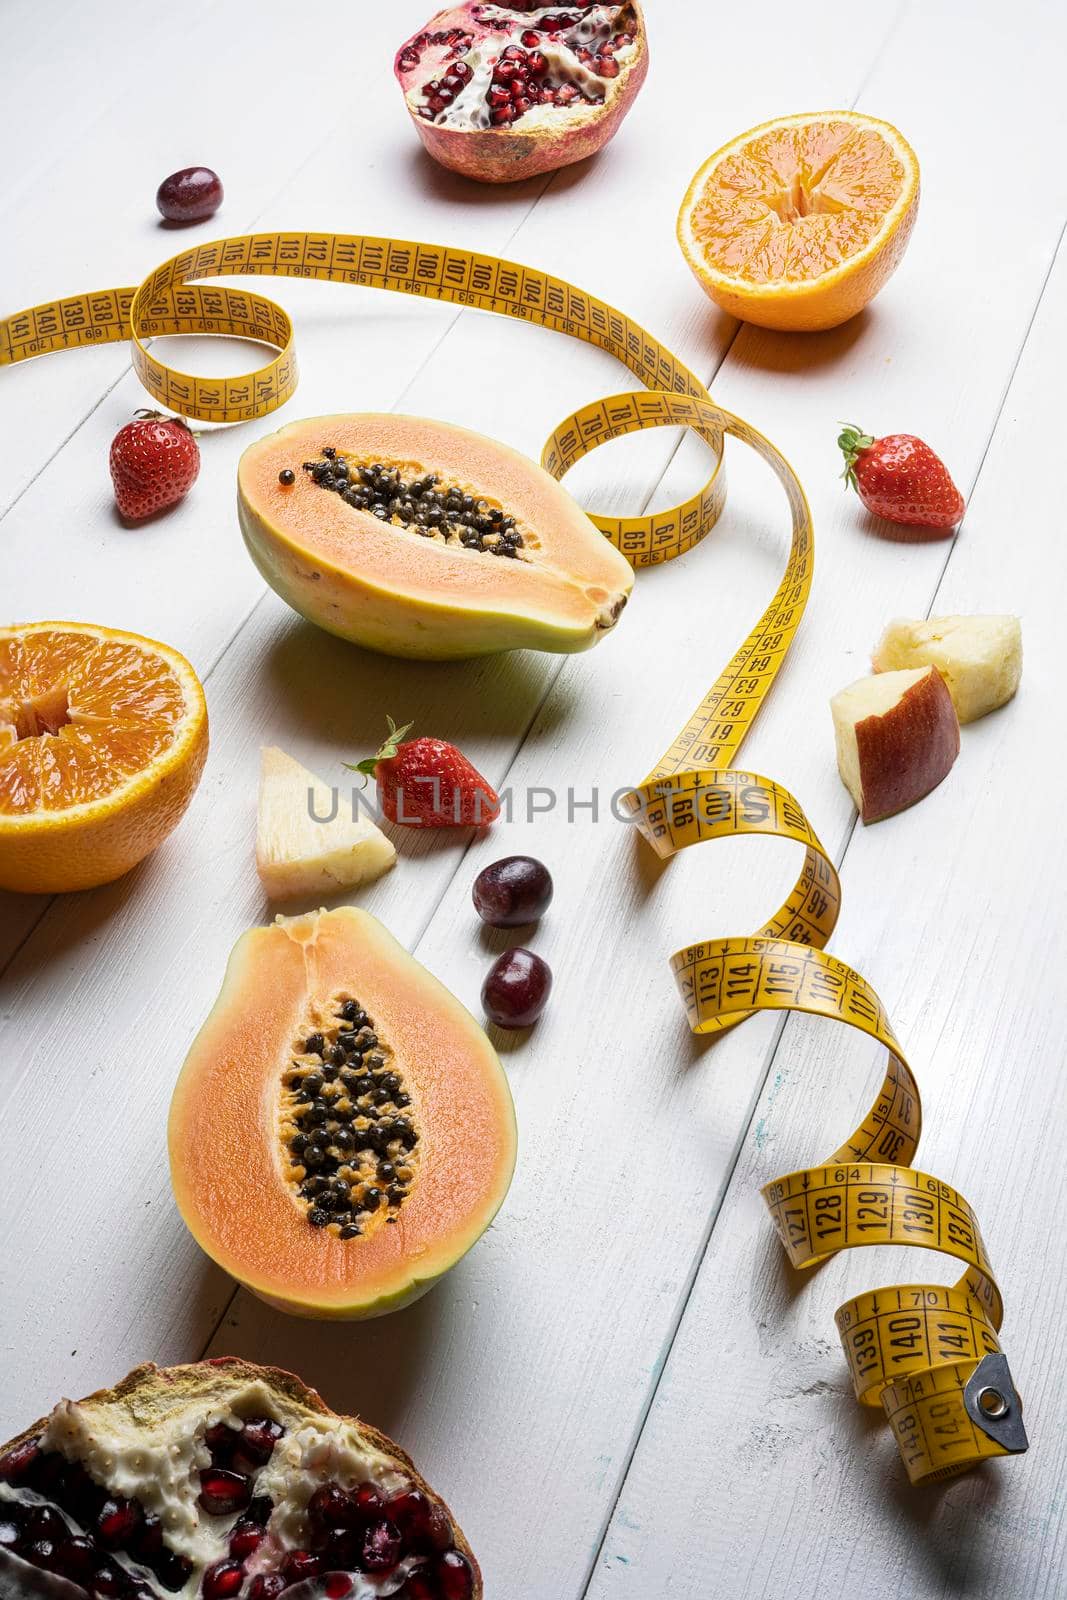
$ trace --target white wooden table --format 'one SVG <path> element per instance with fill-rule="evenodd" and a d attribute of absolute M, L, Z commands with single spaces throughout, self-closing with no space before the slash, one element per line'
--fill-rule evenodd
<path fill-rule="evenodd" d="M 268 422 L 205 437 L 201 481 L 178 512 L 131 532 L 115 518 L 106 465 L 110 437 L 144 399 L 122 345 L 34 362 L 0 377 L 3 617 L 75 617 L 147 632 L 186 651 L 207 683 L 214 744 L 192 813 L 164 849 L 123 883 L 75 898 L 1 900 L 4 1292 L 0 1299 L 0 1435 L 147 1359 L 170 1363 L 224 1351 L 282 1364 L 400 1438 L 454 1506 L 482 1560 L 491 1600 L 814 1600 L 843 1595 L 1047 1600 L 1067 1594 L 1064 1509 L 1067 1428 L 1063 1021 L 1065 993 L 1062 647 L 1062 372 L 1067 324 L 1062 10 L 1052 1 L 887 1 L 860 18 L 825 0 L 724 9 L 720 36 L 698 0 L 650 0 L 654 67 L 617 142 L 596 164 L 498 192 L 454 179 L 424 160 L 389 72 L 393 50 L 424 18 L 422 1 L 180 6 L 6 0 L 0 303 L 7 312 L 58 293 L 135 281 L 186 238 L 158 228 L 152 198 L 163 174 L 198 160 L 223 174 L 226 206 L 195 238 L 276 226 L 397 234 L 507 255 L 556 271 L 634 313 L 783 449 L 805 480 L 817 522 L 817 585 L 798 643 L 743 756 L 796 792 L 843 871 L 844 914 L 832 946 L 877 987 L 918 1070 L 928 1117 L 920 1159 L 976 1204 L 1006 1296 L 1005 1346 L 1027 1403 L 1031 1454 L 926 1492 L 908 1488 L 887 1430 L 853 1404 L 831 1314 L 848 1293 L 916 1270 L 864 1254 L 795 1283 L 757 1197 L 761 1182 L 831 1151 L 870 1101 L 881 1063 L 838 1028 L 760 1018 L 710 1049 L 689 1037 L 664 958 L 687 939 L 755 929 L 796 870 L 790 853 L 756 843 L 693 853 L 662 872 L 619 825 L 556 813 L 478 841 L 404 839 L 400 868 L 360 898 L 474 1009 L 491 949 L 469 906 L 474 872 L 511 848 L 532 851 L 552 866 L 558 897 L 536 940 L 558 980 L 550 1013 L 504 1055 L 520 1114 L 521 1160 L 507 1207 L 480 1246 L 429 1298 L 370 1326 L 305 1324 L 267 1309 L 210 1265 L 181 1227 L 168 1185 L 163 1126 L 173 1080 L 239 931 L 268 915 L 251 864 L 258 746 L 275 741 L 325 775 L 373 747 L 387 712 L 458 741 L 495 783 L 611 791 L 640 778 L 770 596 L 786 554 L 783 503 L 764 470 L 733 453 L 730 506 L 713 541 L 687 559 L 641 575 L 625 624 L 592 655 L 428 667 L 373 657 L 314 631 L 264 590 L 239 541 L 233 503 L 237 454 Z M 852 105 L 893 120 L 921 154 L 924 202 L 907 259 L 875 307 L 846 328 L 801 340 L 738 327 L 699 293 L 674 243 L 674 212 L 692 170 L 725 138 L 780 111 Z M 500 434 L 532 454 L 567 408 L 629 384 L 600 352 L 497 319 L 378 293 L 285 282 L 277 293 L 296 318 L 304 379 L 284 418 L 340 410 L 401 408 Z M 919 808 L 864 831 L 836 775 L 827 697 L 858 674 L 889 615 L 1012 610 L 1023 615 L 1028 665 L 1017 702 L 969 730 L 952 776 Z M 906 545 L 877 537 L 838 481 L 837 421 L 928 436 L 971 502 L 956 540 Z M 698 448 L 657 434 L 601 451 L 571 485 L 606 510 L 670 503 L 698 481 Z M 188 370 L 240 370 L 248 354 L 202 341 Z"/>

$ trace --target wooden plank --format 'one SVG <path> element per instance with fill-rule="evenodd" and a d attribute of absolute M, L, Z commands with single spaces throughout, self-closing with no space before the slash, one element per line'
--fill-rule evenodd
<path fill-rule="evenodd" d="M 883 1418 L 857 1408 L 833 1324 L 833 1310 L 852 1294 L 882 1283 L 956 1281 L 954 1264 L 917 1251 L 853 1254 L 803 1278 L 787 1268 L 757 1192 L 764 1182 L 826 1156 L 856 1123 L 877 1089 L 884 1061 L 845 1030 L 791 1018 L 750 1127 L 588 1591 L 597 1600 L 649 1593 L 703 1597 L 710 1583 L 740 1600 L 871 1592 L 893 1600 L 984 1594 L 1049 1600 L 1062 1592 L 1064 1533 L 1058 1513 L 1067 1431 L 1064 1252 L 1058 1235 L 1067 1189 L 1053 1131 L 1067 1114 L 1057 1016 L 1067 944 L 1056 902 L 1067 864 L 1062 832 L 1029 793 L 1056 793 L 1062 768 L 1060 691 L 1047 660 L 1067 568 L 1061 543 L 1048 537 L 1046 510 L 1057 496 L 1057 461 L 1029 447 L 1036 420 L 1054 403 L 1066 330 L 1067 251 L 1061 249 L 946 573 L 929 600 L 931 614 L 1009 610 L 1022 614 L 1029 658 L 1020 695 L 1008 708 L 965 730 L 958 769 L 921 807 L 854 835 L 844 862 L 844 913 L 833 949 L 875 983 L 920 1079 L 927 1117 L 918 1165 L 960 1187 L 977 1210 L 1007 1302 L 1004 1346 L 1025 1402 L 1031 1454 L 927 1490 L 910 1489 Z M 873 634 L 848 620 L 848 637 L 859 647 Z"/>
<path fill-rule="evenodd" d="M 564 807 L 532 828 L 518 822 L 472 851 L 417 948 L 419 955 L 473 1006 L 490 948 L 469 913 L 469 884 L 479 866 L 510 849 L 532 850 L 556 871 L 561 894 L 535 942 L 557 972 L 554 1005 L 532 1038 L 507 1054 L 523 1134 L 519 1175 L 505 1211 L 480 1249 L 423 1305 L 361 1335 L 356 1362 L 344 1329 L 298 1327 L 241 1294 L 211 1348 L 303 1362 L 303 1371 L 398 1431 L 450 1491 L 485 1561 L 491 1590 L 554 1596 L 580 1594 L 599 1545 L 598 1515 L 620 1480 L 679 1314 L 775 1039 L 774 1023 L 762 1020 L 711 1050 L 688 1038 L 664 963 L 670 949 L 702 934 L 754 928 L 792 880 L 784 852 L 756 847 L 698 855 L 663 873 L 618 829 L 568 823 Z M 1055 243 L 1055 215 L 1045 216 L 1012 256 L 1014 299 L 984 331 L 984 349 L 974 353 L 972 327 L 989 292 L 980 268 L 971 283 L 941 282 L 937 265 L 976 204 L 977 182 L 926 216 L 896 285 L 859 326 L 803 343 L 745 332 L 715 382 L 716 396 L 763 426 L 796 460 L 815 499 L 821 565 L 810 621 L 745 759 L 787 781 L 804 800 L 828 845 L 840 852 L 852 823 L 851 809 L 834 773 L 826 697 L 862 669 L 857 642 L 875 636 L 890 592 L 901 609 L 925 609 L 945 559 L 946 545 L 901 547 L 873 540 L 836 484 L 833 443 L 842 398 L 866 419 L 911 399 L 920 361 L 926 383 L 918 425 L 935 434 L 965 484 L 973 482 Z M 711 548 L 683 564 L 642 575 L 628 627 L 595 654 L 566 667 L 509 773 L 514 789 L 616 787 L 641 775 L 771 591 L 782 561 L 781 502 L 752 464 L 731 457 L 732 504 Z M 947 41 L 924 62 L 914 21 L 893 40 L 896 74 L 912 73 L 914 102 L 930 101 L 947 63 Z M 922 122 L 922 151 L 935 173 L 956 158 L 957 131 Z M 419 380 L 444 394 L 450 370 L 445 352 Z M 931 374 L 928 353 L 940 323 L 942 357 Z M 827 735 L 807 737 L 815 706 Z M 485 1483 L 507 1482 L 506 1508 Z M 540 232 L 540 210 L 518 239 Z M 1033 172 L 1035 202 L 1048 171 Z M 457 1450 L 456 1417 L 469 1447 Z M 915 303 L 928 282 L 933 304 Z"/>
<path fill-rule="evenodd" d="M 189 51 L 205 61 L 200 89 L 248 105 L 267 83 L 291 26 L 291 11 L 273 0 L 260 9 L 230 67 L 219 48 L 220 24 L 204 6 L 196 22 L 170 11 L 157 40 L 161 69 L 110 97 L 106 127 L 92 129 L 98 167 L 121 172 L 120 192 L 144 190 L 144 209 L 124 218 L 124 230 L 105 226 L 104 200 L 68 159 L 75 125 L 85 110 L 82 58 L 66 33 L 50 81 L 73 81 L 69 122 L 60 96 L 39 182 L 17 198 L 25 246 L 5 273 L 5 311 L 53 293 L 121 282 L 147 269 L 193 237 L 290 224 L 295 212 L 343 232 L 355 227 L 442 237 L 459 227 L 472 248 L 501 252 L 543 188 L 543 179 L 510 187 L 493 206 L 479 204 L 476 189 L 426 163 L 421 185 L 410 182 L 411 149 L 392 74 L 370 74 L 362 100 L 364 125 L 357 214 L 329 147 L 338 102 L 348 108 L 351 71 L 340 53 L 297 51 L 296 75 L 286 79 L 294 104 L 314 108 L 305 116 L 275 114 L 259 143 L 250 143 L 240 118 L 228 123 L 217 159 L 228 190 L 219 218 L 191 231 L 159 227 L 153 203 L 156 178 L 183 161 L 180 129 L 149 139 L 137 122 L 181 86 Z M 147 398 L 129 368 L 125 346 L 33 361 L 0 377 L 0 423 L 7 461 L 17 464 L 2 522 L 5 553 L 3 596 L 7 618 L 73 617 L 136 630 L 185 650 L 205 680 L 262 595 L 264 587 L 241 545 L 231 507 L 236 460 L 253 436 L 273 430 L 282 419 L 203 433 L 201 478 L 181 510 L 136 528 L 124 527 L 114 510 L 106 457 L 113 434 Z M 430 349 L 456 320 L 455 308 L 327 285 L 284 283 L 279 291 L 297 319 L 303 372 L 299 414 L 394 407 Z M 239 371 L 262 353 L 239 340 L 161 341 L 190 370 Z M 41 903 L 5 896 L 0 899 L 0 971 L 43 909 Z M 111 7 L 115 27 L 133 26 L 136 8 Z M 375 23 L 384 34 L 399 23 L 384 11 Z M 64 241 L 80 239 L 74 268 Z M 413 29 L 420 11 L 407 7 Z"/>
<path fill-rule="evenodd" d="M 471 202 L 471 186 L 439 172 L 411 171 L 417 160 L 390 65 L 394 29 L 415 28 L 425 15 L 418 0 L 391 5 L 357 33 L 353 14 L 336 2 L 315 8 L 317 37 L 344 40 L 344 48 L 320 48 L 295 29 L 292 8 L 279 0 L 260 0 L 253 18 L 208 1 L 163 11 L 152 20 L 150 61 L 136 43 L 147 40 L 143 12 L 133 0 L 105 0 L 88 16 L 61 13 L 44 28 L 39 13 L 20 16 L 17 37 L 27 69 L 5 88 L 0 118 L 7 148 L 23 154 L 0 174 L 0 207 L 18 219 L 18 252 L 4 257 L 1 302 L 5 315 L 57 295 L 131 283 L 191 243 L 264 226 L 292 226 L 295 208 L 303 222 L 352 232 L 372 217 L 383 233 L 435 221 L 473 223 L 472 244 L 499 249 L 510 227 L 535 201 L 544 179 L 513 186 L 492 209 Z M 128 347 L 117 344 L 32 362 L 1 376 L 0 407 L 6 470 L 0 493 L 0 511 L 12 504 L 70 435 L 85 422 L 83 494 L 64 508 L 108 531 L 110 498 L 106 464 L 109 437 L 145 395 L 137 383 L 120 381 L 128 366 Z M 155 212 L 155 189 L 169 172 L 198 161 L 212 165 L 222 176 L 226 200 L 215 218 L 191 228 L 171 228 Z M 232 371 L 259 363 L 260 348 L 226 343 L 204 370 Z M 358 308 L 327 288 L 319 303 L 351 323 Z M 93 181 L 74 153 L 92 150 Z M 298 309 L 315 303 L 307 294 L 285 301 Z M 200 128 L 190 114 L 194 104 L 206 114 Z M 171 347 L 184 360 L 191 351 L 185 342 Z M 451 313 L 436 312 L 440 328 L 448 325 Z M 376 358 L 372 368 L 380 375 L 388 362 Z"/>
<path fill-rule="evenodd" d="M 58 604 L 172 637 L 207 671 L 215 721 L 215 752 L 193 812 L 173 842 L 127 883 L 56 906 L 12 966 L 6 981 L 17 1046 L 3 1089 L 11 1157 L 2 1187 L 15 1242 L 10 1272 L 19 1294 L 5 1307 L 3 1341 L 10 1350 L 9 1420 L 43 1406 L 58 1390 L 80 1392 L 144 1357 L 171 1359 L 198 1353 L 230 1292 L 186 1238 L 171 1207 L 163 1152 L 163 1121 L 175 1067 L 216 989 L 227 949 L 241 927 L 265 914 L 249 869 L 255 745 L 275 738 L 330 775 L 354 748 L 367 749 L 389 705 L 460 739 L 491 778 L 502 780 L 557 664 L 524 658 L 428 671 L 351 652 L 291 619 L 273 597 L 261 603 L 232 649 L 223 648 L 259 589 L 244 591 L 241 565 L 218 531 L 231 529 L 233 435 L 221 435 L 189 515 L 130 536 L 110 525 L 101 488 L 83 504 L 70 488 L 95 472 L 114 418 L 102 407 L 10 515 L 11 539 L 25 555 L 33 542 L 22 512 L 52 475 L 95 543 L 70 572 L 58 572 Z M 589 202 L 569 196 L 580 174 L 558 180 L 576 230 L 546 263 L 597 283 L 596 262 L 627 252 L 639 291 L 625 303 L 671 337 L 683 323 L 701 330 L 704 357 L 725 347 L 733 328 L 708 314 L 675 260 L 669 231 L 650 230 L 637 245 L 628 205 L 636 141 L 628 134 L 594 170 L 605 224 L 589 228 Z M 305 358 L 300 410 L 385 403 L 400 394 L 440 325 L 428 308 L 380 299 L 354 334 L 345 297 L 313 302 L 310 287 L 300 323 Z M 379 189 L 368 146 L 366 225 L 406 230 L 401 169 L 421 231 L 500 251 L 507 247 L 519 202 L 440 178 L 410 153 L 387 153 L 383 135 L 382 160 L 397 162 Z M 556 406 L 621 386 L 618 369 L 594 351 L 525 332 L 522 347 L 523 400 L 544 390 Z M 500 428 L 501 386 L 471 382 L 460 358 L 492 327 L 498 335 L 523 332 L 469 318 L 454 360 L 444 348 L 404 404 Z M 417 940 L 464 846 L 431 841 L 416 873 L 410 861 L 365 898 L 409 944 Z M 41 1232 L 32 1174 L 57 1146 L 78 1151 L 78 1233 L 74 1248 L 66 1224 Z M 722 132 L 763 112 L 762 95 L 784 95 L 807 28 L 784 4 L 779 11 L 785 52 L 753 95 L 738 81 L 717 107 Z M 351 204 L 338 200 L 336 172 L 312 169 L 271 214 L 280 222 L 299 214 L 350 226 Z M 844 35 L 820 64 L 820 93 L 837 101 L 859 82 L 876 43 Z M 433 1402 L 429 1362 L 414 1445 L 450 1439 L 452 1456 L 470 1408 L 449 1388 L 443 1412 Z M 431 1320 L 459 1315 L 459 1337 L 467 1338 L 469 1275 L 430 1300 Z M 675 94 L 669 78 L 658 79 L 634 115 L 662 125 Z M 523 1230 L 521 1204 L 508 1212 L 524 1279 L 536 1240 Z M 312 1366 L 318 1330 L 292 1324 L 284 1335 L 306 1340 L 293 1365 Z M 616 494 L 647 495 L 655 478 L 614 473 Z M 682 60 L 685 29 L 665 18 L 657 37 Z M 48 1117 L 31 1092 L 48 1063 Z M 534 260 L 555 234 L 554 224 L 528 241 Z M 599 680 L 621 710 L 606 654 Z M 496 1234 L 475 1257 L 485 1271 L 496 1255 Z M 119 388 L 108 402 L 119 415 L 135 397 Z M 605 1477 L 591 1502 L 602 1517 L 610 1484 Z M 346 1398 L 335 1371 L 322 1380 L 334 1399 Z M 383 1393 L 372 1409 L 388 1425 L 393 1408 Z M 573 1575 L 573 1521 L 561 1559 Z M 663 258 L 675 268 L 665 305 Z M 494 1320 L 486 1348 L 500 1350 L 499 1325 Z M 569 689 L 538 735 L 563 714 Z M 602 721 L 602 706 L 590 698 L 586 712 Z M 499 1408 L 513 1371 L 500 1374 Z M 589 1168 L 587 1201 L 598 1187 Z"/>
<path fill-rule="evenodd" d="M 707 1057 L 687 1040 L 659 957 L 688 933 L 757 921 L 788 866 L 767 850 L 745 880 L 725 862 L 658 875 L 630 839 L 555 815 L 533 829 L 517 823 L 471 855 L 419 950 L 472 1004 L 492 941 L 476 934 L 467 899 L 475 867 L 511 846 L 532 848 L 557 870 L 558 904 L 537 940 L 558 968 L 557 1000 L 536 1035 L 507 1053 L 523 1121 L 523 1168 L 499 1225 L 448 1283 L 404 1316 L 364 1329 L 306 1327 L 239 1299 L 213 1347 L 284 1361 L 401 1436 L 453 1498 L 487 1564 L 492 1594 L 578 1595 L 687 1286 L 708 1214 L 728 1172 L 774 1033 L 746 1030 L 744 1055 Z M 194 623 L 162 592 L 199 568 L 232 599 L 233 573 L 218 562 L 218 530 L 232 527 L 227 495 L 205 494 L 184 563 L 162 560 L 134 601 L 210 666 L 217 735 L 211 772 L 186 829 L 133 883 L 56 909 L 11 973 L 14 1014 L 33 1020 L 33 1043 L 9 1085 L 12 1196 L 56 1142 L 81 1154 L 77 1260 L 24 1202 L 7 1205 L 21 1244 L 11 1280 L 34 1291 L 5 1310 L 3 1340 L 11 1349 L 13 1419 L 138 1359 L 194 1355 L 226 1303 L 227 1284 L 193 1251 L 172 1214 L 162 1160 L 162 1121 L 175 1065 L 215 989 L 225 951 L 240 927 L 264 914 L 247 868 L 255 744 L 275 738 L 325 771 L 371 737 L 388 696 L 461 738 L 492 777 L 581 788 L 639 777 L 677 721 L 770 591 L 781 560 L 780 505 L 756 475 L 737 464 L 735 507 L 704 561 L 710 597 L 697 613 L 690 594 L 695 566 L 646 575 L 625 632 L 564 672 L 513 765 L 525 718 L 533 717 L 555 664 L 522 660 L 426 673 L 352 653 L 293 622 L 269 599 L 228 650 L 222 604 Z M 563 177 L 510 250 L 615 294 L 708 371 L 732 331 L 704 307 L 672 249 L 663 155 L 634 134 L 664 126 L 677 101 L 677 82 L 654 77 L 615 149 L 587 173 Z M 620 384 L 594 354 L 489 321 L 468 319 L 420 373 L 404 404 L 504 432 L 499 395 L 517 375 L 522 415 L 506 432 L 529 448 L 567 402 Z M 725 80 L 711 112 L 685 123 L 693 157 L 788 100 L 814 21 L 783 9 L 738 24 L 735 48 L 761 70 Z M 291 298 L 304 340 L 305 370 L 323 374 L 320 404 L 348 405 L 353 374 L 377 405 L 387 368 L 401 368 L 417 341 L 392 324 L 379 347 L 344 343 L 348 313 Z M 814 403 L 800 424 L 784 341 L 769 340 L 771 370 L 732 363 L 721 393 L 800 455 L 813 484 L 826 472 L 824 423 Z M 954 420 L 946 451 L 973 477 L 993 407 L 995 367 L 1005 374 L 1035 294 L 1047 222 L 1034 205 L 1019 306 L 997 326 L 973 391 L 973 414 Z M 834 525 L 817 623 L 848 616 L 864 630 L 884 605 L 886 577 L 843 514 Z M 410 860 L 363 901 L 415 944 L 463 847 L 451 841 L 413 868 Z M 844 650 L 812 652 L 812 629 L 753 751 L 774 773 L 813 692 L 796 685 L 802 659 L 823 691 L 841 681 Z M 845 100 L 878 47 L 834 26 L 829 11 L 815 22 L 833 52 L 812 65 L 807 90 L 829 103 Z M 826 755 L 813 744 L 795 755 L 796 787 L 838 843 L 849 825 Z M 808 360 L 869 359 L 873 327 L 906 357 L 904 301 L 887 301 L 858 334 L 811 342 Z M 459 184 L 440 194 L 440 234 L 474 244 L 475 222 L 507 201 L 478 195 L 458 219 Z M 286 202 L 317 223 L 337 193 L 315 172 Z M 684 66 L 692 42 L 670 16 L 660 23 L 664 62 Z M 589 473 L 621 498 L 643 486 L 603 458 Z M 926 552 L 897 587 L 903 600 L 933 592 Z M 639 173 L 650 235 L 640 244 L 629 205 Z M 48 1127 L 31 1087 L 44 1064 L 49 1072 Z M 374 318 L 426 312 L 377 298 Z M 871 375 L 851 396 L 871 402 L 884 392 Z M 403 181 L 439 182 L 412 159 Z M 664 1183 L 680 1209 L 669 1222 L 659 1200 Z M 983 302 L 984 279 L 962 309 L 972 317 Z M 297 408 L 316 410 L 305 382 Z M 88 598 L 108 604 L 104 582 Z"/>

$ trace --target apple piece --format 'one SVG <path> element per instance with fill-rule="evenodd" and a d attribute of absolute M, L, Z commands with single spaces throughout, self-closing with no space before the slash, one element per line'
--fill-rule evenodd
<path fill-rule="evenodd" d="M 257 871 L 269 898 L 279 899 L 334 893 L 377 878 L 397 860 L 394 845 L 368 815 L 354 810 L 346 795 L 340 796 L 306 768 L 276 746 L 262 748 L 256 848 Z"/>
<path fill-rule="evenodd" d="M 954 615 L 925 619 L 894 619 L 886 628 L 871 658 L 876 673 L 935 665 L 945 679 L 961 724 L 972 722 L 1009 701 L 1018 689 L 1022 668 L 1022 637 L 1020 620 L 1013 615 Z"/>
<path fill-rule="evenodd" d="M 958 755 L 960 744 L 958 717 L 946 684 L 937 667 L 880 673 L 860 680 L 839 692 L 831 701 L 836 738 L 839 771 L 865 824 L 890 816 L 925 796 L 944 779 Z"/>

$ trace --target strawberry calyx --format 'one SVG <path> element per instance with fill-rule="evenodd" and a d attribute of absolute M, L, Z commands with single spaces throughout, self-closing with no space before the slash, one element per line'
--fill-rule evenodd
<path fill-rule="evenodd" d="M 837 443 L 844 456 L 845 466 L 841 476 L 847 487 L 858 490 L 855 466 L 860 454 L 873 446 L 876 442 L 873 436 L 868 435 L 855 425 L 842 423 L 842 431 L 838 437 Z"/>
<path fill-rule="evenodd" d="M 379 762 L 393 759 L 397 756 L 401 743 L 413 726 L 412 721 L 398 728 L 391 716 L 387 716 L 388 733 L 380 748 L 374 756 L 354 764 L 344 762 L 344 769 L 362 774 L 365 786 L 368 777 L 374 776 Z"/>
<path fill-rule="evenodd" d="M 196 438 L 200 436 L 199 431 L 191 428 L 187 420 L 183 417 L 160 412 L 156 410 L 142 408 L 134 411 L 134 419 L 139 421 L 146 420 L 151 420 L 174 424 L 184 429 L 191 437 Z"/>

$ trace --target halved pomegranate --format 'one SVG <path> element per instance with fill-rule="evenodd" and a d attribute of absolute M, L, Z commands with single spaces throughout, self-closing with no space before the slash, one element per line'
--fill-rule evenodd
<path fill-rule="evenodd" d="M 399 49 L 394 68 L 411 115 L 428 152 L 445 167 L 485 182 L 507 182 L 554 170 L 593 155 L 614 136 L 643 82 L 649 65 L 646 32 L 638 0 L 610 3 L 594 0 L 545 5 L 529 0 L 508 0 L 507 5 L 469 0 L 439 13 Z"/>
<path fill-rule="evenodd" d="M 225 1358 L 172 1369 L 141 1366 L 115 1387 L 78 1402 L 65 1401 L 0 1451 L 0 1595 L 6 1600 L 273 1600 L 480 1600 L 483 1586 L 476 1561 L 443 1502 L 428 1488 L 402 1450 L 372 1428 L 329 1411 L 317 1394 L 286 1372 Z"/>

